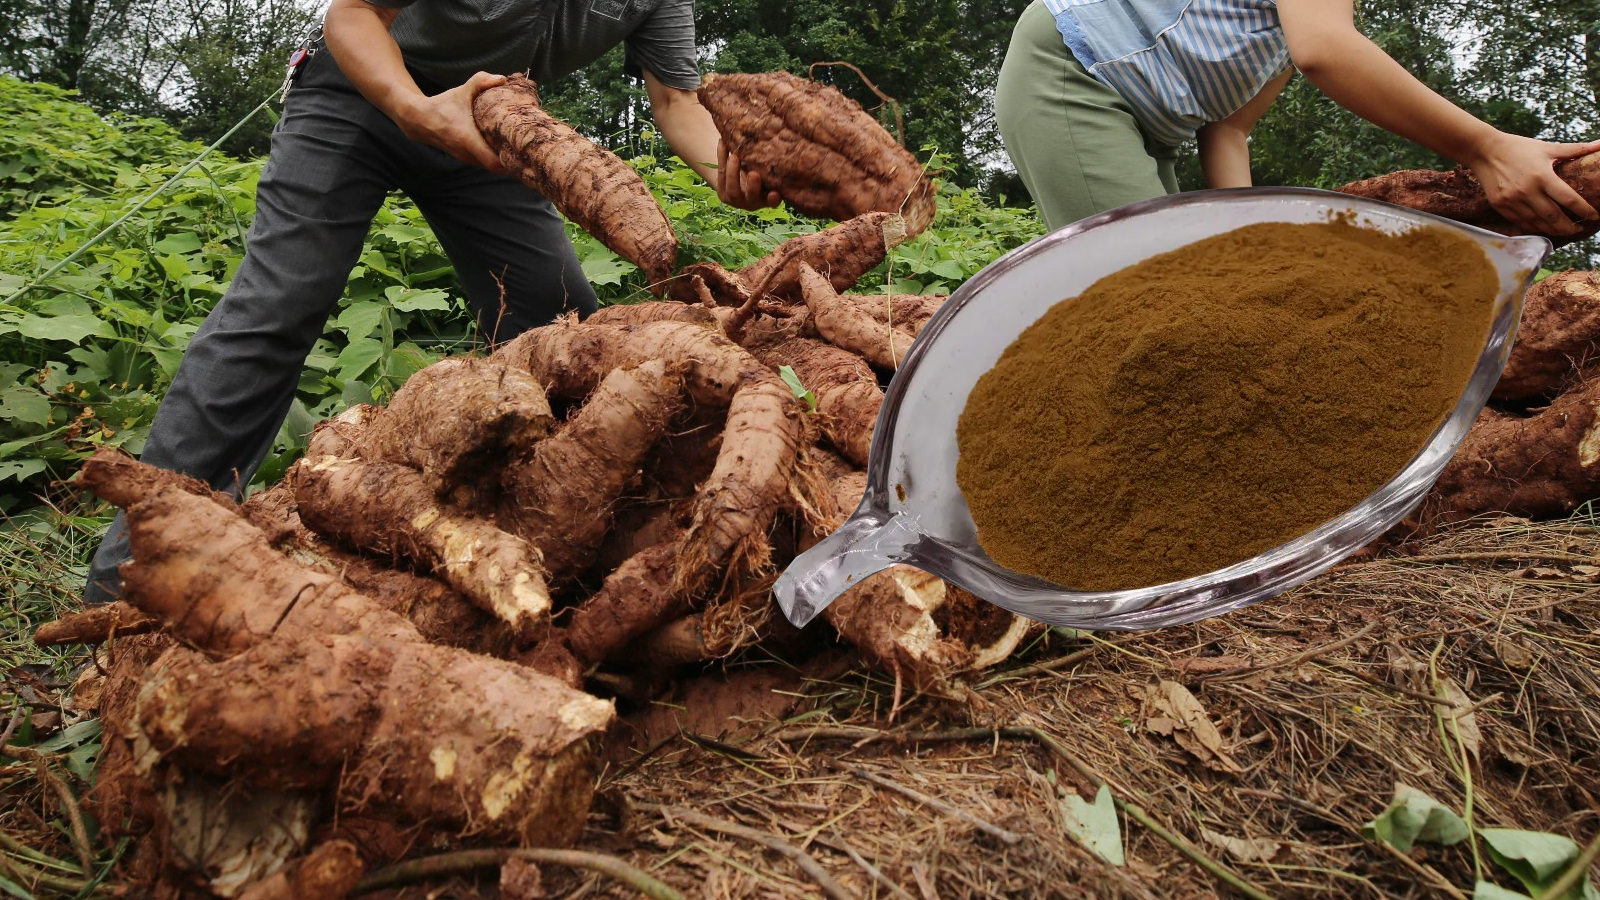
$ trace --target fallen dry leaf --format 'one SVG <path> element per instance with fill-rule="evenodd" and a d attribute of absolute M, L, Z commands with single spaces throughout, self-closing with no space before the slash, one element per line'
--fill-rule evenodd
<path fill-rule="evenodd" d="M 1452 678 L 1446 677 L 1439 683 L 1438 697 L 1450 704 L 1449 710 L 1443 713 L 1447 723 L 1453 718 L 1455 724 L 1454 733 L 1475 762 L 1480 761 L 1482 739 L 1475 711 L 1469 712 L 1474 702 L 1469 697 Z"/>
<path fill-rule="evenodd" d="M 1224 771 L 1239 772 L 1243 770 L 1223 749 L 1223 738 L 1202 705 L 1187 688 L 1177 682 L 1164 680 L 1146 690 L 1145 723 L 1147 730 L 1164 735 L 1170 734 L 1179 745 L 1204 762 L 1216 762 Z"/>
<path fill-rule="evenodd" d="M 1226 855 L 1239 862 L 1269 862 L 1283 847 L 1279 842 L 1264 838 L 1244 838 L 1228 836 L 1209 829 L 1202 829 L 1202 837 L 1209 843 L 1220 850 Z"/>

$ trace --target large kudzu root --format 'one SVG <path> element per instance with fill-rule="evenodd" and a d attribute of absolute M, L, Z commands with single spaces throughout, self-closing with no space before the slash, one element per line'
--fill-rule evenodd
<path fill-rule="evenodd" d="M 136 722 L 148 751 L 192 771 L 237 777 L 262 788 L 313 788 L 337 783 L 337 802 L 342 811 L 393 810 L 413 820 L 449 825 L 463 832 L 528 845 L 568 844 L 580 834 L 593 785 L 597 739 L 613 718 L 611 704 L 573 690 L 548 677 L 518 665 L 420 641 L 378 640 L 362 635 L 326 635 L 294 641 L 269 640 L 219 663 L 188 656 L 152 675 L 139 694 Z"/>
<path fill-rule="evenodd" d="M 905 331 L 914 337 L 918 335 L 948 298 L 945 294 L 920 295 L 895 294 L 891 295 L 844 295 L 852 302 L 878 322 Z"/>
<path fill-rule="evenodd" d="M 833 88 L 780 73 L 708 75 L 698 92 L 702 104 L 710 113 L 724 141 L 746 167 L 761 172 L 763 184 L 803 214 L 842 221 L 872 211 L 903 213 L 908 235 L 920 233 L 932 220 L 936 203 L 933 185 L 916 159 L 856 103 Z"/>
<path fill-rule="evenodd" d="M 683 367 L 687 393 L 696 404 L 728 407 L 727 421 L 718 463 L 699 492 L 679 554 L 677 582 L 682 589 L 709 571 L 731 562 L 760 567 L 769 556 L 764 537 L 788 491 L 803 431 L 797 400 L 775 373 L 721 333 L 688 323 L 660 322 L 630 327 L 580 324 L 569 320 L 521 335 L 496 354 L 531 371 L 557 395 L 579 398 L 588 395 L 611 369 L 656 359 Z"/>
<path fill-rule="evenodd" d="M 520 75 L 512 75 L 505 84 L 482 91 L 473 102 L 476 124 L 507 170 L 551 201 L 568 218 L 613 251 L 643 269 L 653 285 L 661 285 L 675 270 L 678 242 L 670 223 L 643 181 L 632 167 L 541 109 L 535 83 Z"/>
<path fill-rule="evenodd" d="M 1349 194 L 1379 200 L 1445 217 L 1507 235 L 1518 235 L 1528 233 L 1506 219 L 1490 205 L 1481 185 L 1473 174 L 1463 166 L 1450 171 L 1405 170 L 1346 184 L 1336 190 Z M 1600 204 L 1600 152 L 1555 163 L 1555 173 L 1592 204 Z M 1558 245 L 1585 238 L 1600 231 L 1600 223 L 1582 222 L 1583 232 L 1573 235 L 1545 235 Z"/>
<path fill-rule="evenodd" d="M 363 431 L 354 440 L 355 452 L 339 455 L 405 465 L 426 473 L 449 486 L 480 479 L 484 469 L 510 453 L 522 452 L 549 433 L 555 423 L 541 385 L 524 370 L 496 360 L 459 357 L 440 361 L 413 374 L 397 392 L 380 415 L 370 417 Z"/>
<path fill-rule="evenodd" d="M 298 464 L 292 474 L 300 514 L 307 525 L 322 534 L 333 536 L 357 549 L 397 559 L 406 559 L 433 572 L 474 602 L 507 624 L 519 638 L 531 638 L 548 619 L 551 604 L 537 549 L 487 520 L 442 506 L 425 477 L 411 469 L 387 463 L 319 457 Z"/>
<path fill-rule="evenodd" d="M 857 465 L 867 465 L 872 435 L 884 395 L 871 368 L 857 355 L 820 341 L 798 338 L 757 353 L 758 358 L 774 368 L 785 366 L 791 367 L 804 388 L 813 392 L 823 434 L 835 448 Z"/>
<path fill-rule="evenodd" d="M 305 453 L 306 457 L 329 456 L 345 458 L 353 458 L 360 455 L 357 445 L 360 438 L 383 412 L 382 408 L 369 404 L 356 404 L 333 417 L 317 424 L 313 429 Z"/>
<path fill-rule="evenodd" d="M 1493 511 L 1538 518 L 1563 515 L 1600 494 L 1600 378 L 1594 378 L 1559 396 L 1549 407 L 1525 418 L 1486 408 L 1440 476 L 1422 511 L 1424 522 L 1450 522 Z"/>
<path fill-rule="evenodd" d="M 1549 275 L 1527 291 L 1516 338 L 1503 371 L 1493 393 L 1493 399 L 1503 401 L 1553 396 L 1566 386 L 1597 372 L 1594 360 L 1600 336 L 1600 272 L 1569 271 Z"/>
<path fill-rule="evenodd" d="M 620 326 L 637 325 L 662 321 L 690 323 L 715 329 L 719 327 L 714 313 L 706 307 L 672 300 L 610 305 L 599 310 L 587 319 L 588 323 Z"/>
<path fill-rule="evenodd" d="M 685 584 L 678 579 L 679 540 L 675 537 L 637 553 L 624 562 L 606 578 L 601 588 L 575 611 L 567 629 L 568 644 L 579 659 L 589 662 L 600 662 L 641 635 L 688 612 L 697 593 L 711 580 L 705 569 L 687 573 L 691 580 Z"/>
<path fill-rule="evenodd" d="M 891 371 L 896 370 L 915 339 L 908 331 L 878 321 L 854 303 L 840 296 L 826 279 L 809 266 L 801 266 L 801 281 L 805 302 L 812 314 L 816 329 L 830 343 L 861 356 L 877 367 Z"/>
<path fill-rule="evenodd" d="M 766 286 L 763 295 L 793 301 L 801 299 L 800 266 L 804 263 L 826 276 L 836 291 L 842 292 L 851 288 L 867 273 L 883 262 L 889 251 L 907 238 L 904 217 L 894 214 L 875 212 L 861 215 L 823 230 L 790 239 L 764 258 L 739 271 L 738 278 L 751 291 L 764 282 Z"/>
<path fill-rule="evenodd" d="M 611 526 L 611 511 L 626 484 L 635 477 L 642 460 L 683 404 L 682 376 L 658 359 L 637 366 L 614 369 L 583 405 L 555 435 L 539 444 L 527 459 L 510 461 L 502 474 L 503 493 L 497 519 L 503 526 L 542 550 L 545 568 L 554 580 L 577 574 L 587 567 Z"/>

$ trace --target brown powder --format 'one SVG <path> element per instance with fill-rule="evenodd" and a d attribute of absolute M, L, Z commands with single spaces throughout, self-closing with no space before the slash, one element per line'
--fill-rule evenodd
<path fill-rule="evenodd" d="M 1483 348 L 1498 287 L 1497 272 L 1474 241 L 1444 229 L 1428 228 L 1397 236 L 1338 222 L 1312 225 L 1262 224 L 1215 236 L 1116 272 L 1052 308 L 1013 343 L 971 393 L 959 425 L 957 480 L 972 512 L 981 545 L 1002 566 L 1081 590 L 1132 589 L 1204 574 L 1280 545 L 1343 513 L 1401 471 L 1457 401 Z"/>

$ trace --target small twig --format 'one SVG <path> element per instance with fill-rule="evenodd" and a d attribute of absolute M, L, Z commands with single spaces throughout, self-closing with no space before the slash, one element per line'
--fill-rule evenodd
<path fill-rule="evenodd" d="M 1241 667 L 1209 675 L 1200 676 L 1197 680 L 1202 683 L 1209 681 L 1229 680 L 1272 669 L 1293 667 L 1349 646 L 1368 636 L 1382 624 L 1381 620 L 1375 620 L 1358 631 L 1334 642 L 1310 648 L 1279 660 L 1260 664 Z"/>
<path fill-rule="evenodd" d="M 1437 697 L 1390 683 L 1348 665 L 1334 663 L 1333 668 L 1351 675 L 1369 684 L 1405 697 L 1435 705 L 1446 706 L 1452 706 L 1450 702 Z"/>
<path fill-rule="evenodd" d="M 1460 709 L 1456 709 L 1444 714 L 1448 718 L 1458 720 L 1463 717 L 1474 713 L 1488 704 L 1501 700 L 1504 696 L 1503 692 L 1497 692 L 1475 702 L 1468 706 Z"/>
<path fill-rule="evenodd" d="M 1016 845 L 1024 839 L 1022 835 L 991 823 L 968 811 L 894 781 L 886 777 L 862 768 L 841 763 L 831 762 L 829 764 L 886 789 L 894 791 L 948 815 L 966 822 L 1009 845 Z"/>
<path fill-rule="evenodd" d="M 816 838 L 816 843 L 838 850 L 846 855 L 891 894 L 904 900 L 916 900 L 912 895 L 886 876 L 883 872 L 846 842 L 835 827 L 830 826 L 831 839 Z"/>
<path fill-rule="evenodd" d="M 4 730 L 0 732 L 0 747 L 5 747 L 20 726 L 25 716 L 23 712 L 17 711 L 12 716 Z"/>
<path fill-rule="evenodd" d="M 1586 880 L 1589 869 L 1600 856 L 1600 833 L 1598 831 L 1578 857 L 1547 889 L 1542 896 L 1546 896 L 1558 900 L 1565 897 Z"/>
<path fill-rule="evenodd" d="M 679 807 L 669 807 L 652 804 L 639 804 L 640 808 L 656 811 L 670 818 L 677 818 L 696 826 L 757 842 L 791 860 L 811 877 L 826 894 L 836 900 L 853 900 L 853 896 L 847 891 L 812 857 L 802 849 L 777 836 L 752 828 Z"/>
<path fill-rule="evenodd" d="M 540 864 L 551 864 L 587 869 L 605 875 L 638 891 L 653 900 L 686 900 L 680 892 L 627 862 L 613 856 L 585 851 L 538 848 L 498 848 L 464 850 L 404 861 L 368 874 L 358 884 L 352 895 L 358 895 L 386 888 L 503 865 L 514 858 Z"/>
<path fill-rule="evenodd" d="M 762 280 L 751 288 L 749 296 L 741 306 L 737 307 L 723 324 L 724 332 L 737 341 L 744 327 L 756 312 L 761 299 L 766 293 L 768 287 L 774 278 L 791 264 L 799 254 L 803 245 L 795 243 L 779 249 L 776 263 L 769 267 Z"/>
<path fill-rule="evenodd" d="M 812 63 L 808 69 L 808 77 L 815 81 L 815 70 L 820 66 L 838 66 L 847 68 L 856 74 L 870 91 L 874 93 L 884 104 L 890 106 L 894 112 L 896 125 L 896 139 L 903 147 L 905 142 L 905 131 L 900 104 L 892 97 L 882 91 L 854 64 L 843 61 L 824 61 Z"/>

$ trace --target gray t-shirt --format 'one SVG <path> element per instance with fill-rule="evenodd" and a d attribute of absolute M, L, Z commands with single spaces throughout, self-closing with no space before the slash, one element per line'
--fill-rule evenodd
<path fill-rule="evenodd" d="M 626 71 L 637 78 L 644 67 L 670 88 L 695 89 L 701 81 L 695 47 L 694 0 L 366 0 L 374 5 L 402 9 L 390 28 L 410 68 L 445 89 L 462 84 L 479 70 L 502 75 L 525 71 L 538 83 L 548 82 L 584 67 L 617 45 L 626 41 Z"/>

